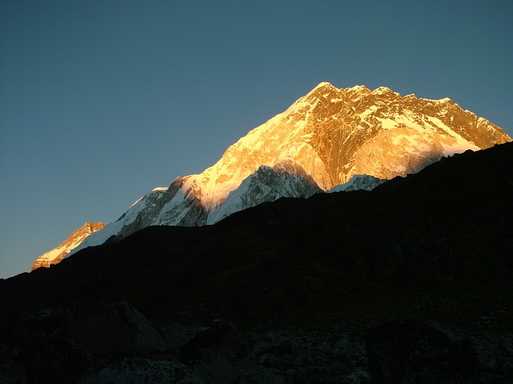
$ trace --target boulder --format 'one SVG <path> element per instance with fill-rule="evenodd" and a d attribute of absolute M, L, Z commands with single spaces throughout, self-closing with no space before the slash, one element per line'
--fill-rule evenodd
<path fill-rule="evenodd" d="M 87 353 L 78 345 L 71 341 L 61 337 L 43 336 L 33 338 L 30 342 L 25 345 L 17 359 L 24 367 L 26 376 L 29 382 L 42 383 L 75 383 L 83 374 L 91 364 L 91 360 Z"/>
<path fill-rule="evenodd" d="M 396 321 L 379 326 L 370 332 L 365 342 L 371 378 L 373 382 L 384 384 L 453 384 L 462 383 L 469 384 L 480 383 L 477 357 L 474 349 L 468 340 L 448 326 L 438 323 L 428 323 L 412 321 Z"/>
<path fill-rule="evenodd" d="M 132 356 L 157 351 L 164 351 L 167 347 L 166 342 L 160 333 L 155 329 L 147 318 L 126 302 L 115 302 L 110 304 L 103 303 L 97 304 L 84 310 L 71 320 L 67 326 L 66 332 L 69 339 L 80 345 L 89 353 L 93 355 L 107 355 L 120 354 L 124 356 Z"/>
<path fill-rule="evenodd" d="M 214 323 L 208 328 L 203 330 L 197 334 L 186 343 L 182 347 L 178 357 L 183 363 L 192 364 L 200 360 L 207 360 L 214 357 L 230 353 L 233 348 L 237 346 L 237 332 L 233 326 L 233 325 L 227 322 L 219 321 Z"/>

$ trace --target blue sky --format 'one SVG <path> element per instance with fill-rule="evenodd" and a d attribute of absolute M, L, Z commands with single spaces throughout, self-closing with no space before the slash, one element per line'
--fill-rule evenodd
<path fill-rule="evenodd" d="M 85 222 L 115 221 L 133 201 L 157 186 L 168 186 L 175 177 L 201 172 L 220 158 L 226 148 L 252 129 L 281 112 L 323 80 L 341 88 L 364 85 L 372 89 L 384 85 L 402 94 L 434 99 L 449 97 L 464 108 L 492 121 L 513 136 L 513 1 L 222 1 L 91 1 L 8 1 L 0 0 L 0 277 L 8 277 L 28 270 L 36 257 L 58 245 Z"/>

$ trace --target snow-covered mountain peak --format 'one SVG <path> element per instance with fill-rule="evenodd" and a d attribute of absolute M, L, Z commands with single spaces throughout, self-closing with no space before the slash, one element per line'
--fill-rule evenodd
<path fill-rule="evenodd" d="M 334 187 L 328 191 L 329 193 L 338 192 L 347 192 L 357 190 L 365 190 L 369 191 L 382 184 L 388 180 L 379 179 L 369 175 L 355 175 L 347 182 L 343 184 L 338 185 Z"/>
<path fill-rule="evenodd" d="M 120 239 L 148 225 L 181 225 L 190 226 L 211 224 L 236 211 L 284 196 L 305 197 L 320 191 L 328 191 L 338 185 L 346 183 L 356 175 L 369 175 L 354 179 L 351 188 L 366 185 L 367 180 L 390 179 L 396 176 L 406 176 L 443 157 L 469 149 L 476 150 L 512 140 L 503 130 L 486 120 L 464 110 L 447 98 L 440 101 L 418 98 L 414 94 L 404 97 L 384 86 L 372 91 L 361 85 L 341 90 L 326 82 L 322 82 L 306 95 L 300 98 L 287 109 L 251 131 L 228 148 L 216 163 L 199 174 L 176 178 L 168 188 L 156 189 L 139 200 L 117 221 L 89 237 L 81 247 L 100 244 L 109 239 Z"/>
<path fill-rule="evenodd" d="M 402 96 L 398 93 L 393 91 L 389 88 L 384 86 L 380 86 L 373 91 L 372 92 L 374 95 L 392 97 L 400 97 Z"/>
<path fill-rule="evenodd" d="M 326 82 L 322 82 L 305 96 L 300 98 L 287 109 L 251 131 L 227 149 L 219 161 L 201 173 L 183 178 L 178 184 L 182 194 L 209 213 L 223 204 L 230 192 L 238 188 L 244 180 L 258 170 L 261 165 L 272 167 L 283 160 L 291 159 L 309 174 L 321 189 L 326 191 L 339 184 L 345 183 L 355 174 L 366 174 L 383 179 L 415 172 L 427 163 L 443 156 L 469 149 L 487 148 L 495 143 L 509 140 L 508 136 L 499 128 L 490 123 L 474 119 L 454 104 L 440 104 L 430 100 L 413 97 L 403 98 L 385 86 L 372 91 L 362 85 L 341 90 Z M 165 219 L 161 216 L 161 224 L 173 223 L 168 214 Z M 495 132 L 495 137 L 489 138 L 489 131 Z"/>
<path fill-rule="evenodd" d="M 324 88 L 326 89 L 333 88 L 337 89 L 329 82 L 321 82 L 311 90 L 307 95 L 313 93 L 311 92 L 315 92 L 319 89 Z"/>

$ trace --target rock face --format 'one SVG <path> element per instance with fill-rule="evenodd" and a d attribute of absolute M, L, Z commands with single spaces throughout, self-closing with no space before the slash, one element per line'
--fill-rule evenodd
<path fill-rule="evenodd" d="M 104 223 L 96 223 L 86 222 L 81 228 L 71 233 L 67 239 L 57 247 L 50 251 L 38 257 L 35 261 L 31 269 L 32 270 L 42 267 L 50 267 L 50 265 L 59 263 L 66 256 L 75 248 L 79 245 L 91 234 L 103 228 L 108 224 Z"/>
<path fill-rule="evenodd" d="M 149 225 L 168 225 L 195 226 L 214 223 L 232 213 L 281 197 L 308 197 L 318 188 L 325 191 L 349 181 L 356 175 L 368 175 L 381 179 L 390 179 L 416 172 L 442 157 L 465 151 L 482 149 L 512 140 L 502 129 L 468 111 L 464 110 L 449 99 L 429 100 L 410 95 L 403 97 L 384 86 L 372 91 L 362 85 L 340 90 L 328 83 L 321 83 L 305 96 L 299 99 L 284 112 L 251 131 L 228 149 L 217 163 L 200 174 L 175 179 L 169 188 L 152 191 L 135 204 L 117 221 L 90 237 L 72 253 L 89 246 L 102 244 L 109 239 L 121 239 Z M 262 175 L 270 169 L 275 171 L 272 178 Z M 265 186 L 259 181 L 267 178 Z"/>

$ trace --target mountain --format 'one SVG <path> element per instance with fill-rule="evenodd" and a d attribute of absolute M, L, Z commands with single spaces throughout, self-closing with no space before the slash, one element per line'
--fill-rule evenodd
<path fill-rule="evenodd" d="M 91 234 L 103 228 L 108 224 L 104 223 L 95 223 L 87 222 L 77 230 L 71 233 L 66 240 L 57 247 L 48 252 L 45 253 L 36 259 L 31 269 L 32 270 L 42 267 L 50 267 L 50 265 L 57 264 L 63 259 L 74 249 L 86 239 Z"/>
<path fill-rule="evenodd" d="M 429 165 L 416 174 L 394 178 L 369 191 L 318 193 L 308 198 L 283 198 L 235 213 L 213 225 L 196 227 L 149 226 L 119 241 L 81 250 L 52 268 L 43 268 L 0 281 L 0 377 L 32 378 L 32 382 L 144 382 L 144 376 L 176 373 L 175 379 L 165 378 L 155 382 L 236 383 L 336 383 L 433 382 L 508 383 L 513 376 L 513 186 L 513 142 L 478 151 L 466 151 Z M 145 205 L 157 204 L 162 191 L 155 191 L 153 200 L 147 200 Z M 383 379 L 393 373 L 396 379 Z"/>
<path fill-rule="evenodd" d="M 115 222 L 91 236 L 72 252 L 91 246 L 119 240 L 149 225 L 168 225 L 191 226 L 213 224 L 232 213 L 281 197 L 308 197 L 315 192 L 328 191 L 338 185 L 349 182 L 355 175 L 367 175 L 380 179 L 390 179 L 416 172 L 444 156 L 449 156 L 469 149 L 478 150 L 512 140 L 502 129 L 468 111 L 464 110 L 449 99 L 429 100 L 410 95 L 404 97 L 383 86 L 372 91 L 362 85 L 340 90 L 328 83 L 320 83 L 316 88 L 290 106 L 287 110 L 251 131 L 228 149 L 217 163 L 200 174 L 176 178 L 168 189 L 162 188 L 154 190 L 134 204 Z"/>

